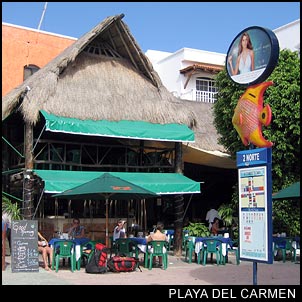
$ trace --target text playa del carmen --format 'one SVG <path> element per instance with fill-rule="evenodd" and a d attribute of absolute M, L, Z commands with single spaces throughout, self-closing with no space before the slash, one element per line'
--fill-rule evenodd
<path fill-rule="evenodd" d="M 207 288 L 191 289 L 184 289 L 170 288 L 168 291 L 168 296 L 170 300 L 175 298 L 180 299 L 206 299 L 213 298 L 239 299 L 237 298 L 246 299 L 258 299 L 256 298 L 275 299 L 286 298 L 295 299 L 296 295 L 295 289 L 279 288 L 272 289 L 268 288 L 243 288 L 239 290 L 234 290 L 234 292 L 232 288 L 225 288 L 221 289 L 217 288 L 205 289 Z"/>

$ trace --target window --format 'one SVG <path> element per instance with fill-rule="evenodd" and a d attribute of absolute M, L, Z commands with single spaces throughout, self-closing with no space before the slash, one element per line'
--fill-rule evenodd
<path fill-rule="evenodd" d="M 37 67 L 39 66 L 34 65 L 30 65 L 32 64 L 24 66 L 24 79 L 22 80 L 25 80 L 32 75 L 41 68 Z"/>
<path fill-rule="evenodd" d="M 217 89 L 215 85 L 215 81 L 213 79 L 207 78 L 197 78 L 196 81 L 196 101 L 204 102 L 209 103 L 213 103 L 216 101 L 216 97 Z"/>

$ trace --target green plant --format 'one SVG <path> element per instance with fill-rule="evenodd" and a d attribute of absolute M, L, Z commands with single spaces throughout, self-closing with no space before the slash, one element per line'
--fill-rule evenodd
<path fill-rule="evenodd" d="M 219 208 L 218 207 L 218 212 L 220 216 L 224 223 L 225 228 L 226 227 L 228 227 L 232 226 L 233 222 L 233 208 L 231 204 L 221 204 Z"/>
<path fill-rule="evenodd" d="M 13 203 L 10 199 L 3 195 L 2 196 L 2 213 L 5 212 L 10 216 L 12 220 L 20 220 L 21 218 L 21 211 L 17 203 Z"/>
<path fill-rule="evenodd" d="M 230 237 L 235 240 L 238 239 L 238 230 L 239 232 L 238 225 L 238 218 L 233 215 L 238 211 L 236 211 L 234 210 L 235 206 L 237 209 L 237 205 L 234 205 L 234 201 L 233 201 L 229 204 L 223 204 L 218 208 L 218 212 L 220 216 L 224 223 L 224 226 L 229 229 L 228 230 L 230 234 Z"/>
<path fill-rule="evenodd" d="M 210 235 L 210 232 L 207 226 L 203 223 L 195 223 L 189 222 L 189 225 L 183 228 L 183 229 L 188 231 L 189 232 L 189 236 L 202 237 L 206 237 Z"/>

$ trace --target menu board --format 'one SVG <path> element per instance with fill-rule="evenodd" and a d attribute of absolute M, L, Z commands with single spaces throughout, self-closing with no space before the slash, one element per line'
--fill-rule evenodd
<path fill-rule="evenodd" d="M 12 272 L 32 272 L 39 271 L 39 256 L 37 243 L 38 241 L 38 234 L 37 227 L 38 225 L 37 220 L 13 220 L 11 226 L 11 266 Z"/>

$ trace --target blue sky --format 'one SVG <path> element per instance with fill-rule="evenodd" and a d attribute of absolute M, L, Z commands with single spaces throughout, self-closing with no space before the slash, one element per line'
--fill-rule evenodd
<path fill-rule="evenodd" d="M 123 21 L 128 25 L 132 34 L 144 52 L 149 49 L 174 52 L 184 47 L 223 53 L 227 53 L 229 47 L 236 35 L 244 29 L 251 26 L 261 26 L 272 30 L 296 20 L 300 18 L 300 2 L 242 2 L 238 3 L 232 2 L 48 2 L 42 24 L 40 29 L 59 34 L 79 38 L 108 16 L 124 13 Z M 2 2 L 2 22 L 38 29 L 45 2 Z"/>

